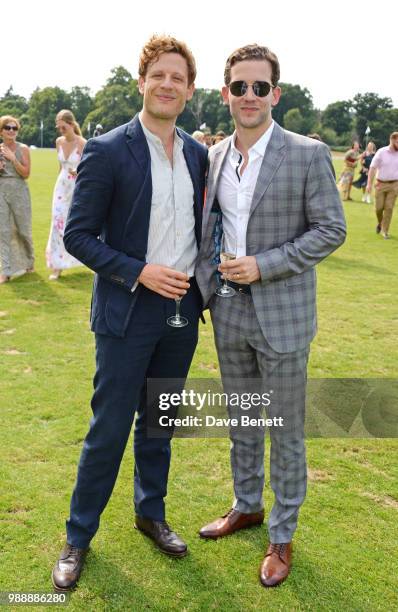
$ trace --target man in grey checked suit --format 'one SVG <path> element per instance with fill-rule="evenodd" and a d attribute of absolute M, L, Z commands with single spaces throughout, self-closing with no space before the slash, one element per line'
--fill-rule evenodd
<path fill-rule="evenodd" d="M 201 247 L 195 274 L 206 306 L 210 308 L 223 383 L 227 390 L 240 379 L 261 381 L 264 390 L 273 390 L 268 416 L 283 417 L 283 427 L 271 427 L 270 484 L 275 495 L 268 525 L 270 543 L 260 569 L 260 581 L 265 586 L 276 586 L 288 576 L 291 564 L 292 540 L 297 524 L 298 513 L 306 492 L 306 470 L 304 430 L 306 374 L 310 343 L 316 332 L 316 283 L 315 266 L 344 242 L 346 230 L 344 216 L 337 190 L 329 150 L 323 143 L 284 130 L 272 120 L 271 109 L 280 99 L 278 58 L 268 48 L 250 44 L 233 52 L 226 63 L 222 93 L 225 104 L 229 105 L 236 129 L 232 136 L 209 150 L 210 163 Z M 231 461 L 235 498 L 232 510 L 200 530 L 202 538 L 217 538 L 263 522 L 264 452 L 264 431 L 258 436 L 231 429 Z M 217 267 L 236 291 L 235 295 L 224 299 L 214 294 L 219 282 Z M 236 253 L 236 260 L 219 265 L 221 235 L 225 238 L 224 250 Z"/>

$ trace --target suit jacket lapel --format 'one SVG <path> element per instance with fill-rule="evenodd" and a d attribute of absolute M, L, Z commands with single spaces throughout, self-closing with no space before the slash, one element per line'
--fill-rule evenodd
<path fill-rule="evenodd" d="M 203 193 L 201 185 L 200 169 L 197 156 L 194 151 L 191 144 L 184 134 L 177 127 L 177 133 L 184 140 L 183 152 L 192 182 L 194 191 L 194 211 L 196 224 L 195 225 L 196 235 L 198 244 L 200 244 L 201 226 L 203 207 Z"/>
<path fill-rule="evenodd" d="M 145 177 L 150 167 L 150 154 L 148 145 L 137 114 L 127 126 L 126 133 L 128 148 L 138 165 L 142 170 Z"/>
<path fill-rule="evenodd" d="M 139 120 L 138 115 L 136 115 L 126 128 L 126 142 L 129 152 L 133 156 L 130 180 L 134 181 L 139 187 L 138 193 L 134 201 L 132 201 L 131 213 L 127 221 L 124 236 L 124 241 L 134 243 L 134 248 L 138 258 L 145 260 L 146 255 L 152 195 L 151 164 L 149 148 Z"/>
<path fill-rule="evenodd" d="M 251 206 L 250 213 L 251 215 L 263 197 L 271 182 L 285 155 L 285 141 L 283 129 L 275 122 L 271 138 L 267 146 L 254 191 Z"/>
<path fill-rule="evenodd" d="M 205 230 L 207 229 L 207 225 L 209 221 L 211 209 L 216 195 L 220 173 L 222 167 L 225 161 L 228 152 L 230 148 L 231 137 L 225 139 L 220 143 L 219 147 L 210 163 L 208 184 L 207 187 L 207 192 L 203 224 Z"/>

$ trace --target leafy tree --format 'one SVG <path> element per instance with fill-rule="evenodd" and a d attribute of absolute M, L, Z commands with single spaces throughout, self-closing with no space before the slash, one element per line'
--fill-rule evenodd
<path fill-rule="evenodd" d="M 211 89 L 202 89 L 198 88 L 194 93 L 192 100 L 188 102 L 185 109 L 178 119 L 178 123 L 186 132 L 191 133 L 199 128 L 201 124 L 206 123 L 206 126 L 214 133 L 219 130 L 223 130 L 227 133 L 233 131 L 230 113 L 228 106 L 224 105 L 219 90 Z"/>
<path fill-rule="evenodd" d="M 29 103 L 29 107 L 25 117 L 26 119 L 23 124 L 21 132 L 21 139 L 28 144 L 40 145 L 40 126 L 42 120 L 43 122 L 43 145 L 46 147 L 52 147 L 57 136 L 57 132 L 55 126 L 55 116 L 61 109 L 71 109 L 71 95 L 64 90 L 58 87 L 47 87 L 42 89 L 37 88 L 32 94 Z"/>
<path fill-rule="evenodd" d="M 107 81 L 108 86 L 116 85 L 125 86 L 129 86 L 132 80 L 132 76 L 130 72 L 122 66 L 120 65 L 111 70 L 111 77 Z"/>
<path fill-rule="evenodd" d="M 317 132 L 320 136 L 323 142 L 327 143 L 330 147 L 337 144 L 337 135 L 335 131 L 331 128 L 327 127 L 321 127 Z"/>
<path fill-rule="evenodd" d="M 287 83 L 279 83 L 283 93 L 277 106 L 273 108 L 272 114 L 274 119 L 283 127 L 285 126 L 284 119 L 287 112 L 291 109 L 298 109 L 303 119 L 301 129 L 301 133 L 305 134 L 311 132 L 317 119 L 316 112 L 314 108 L 311 94 L 307 88 L 302 88 L 298 85 L 294 85 Z"/>
<path fill-rule="evenodd" d="M 19 119 L 27 111 L 28 107 L 27 101 L 24 97 L 14 94 L 13 88 L 11 85 L 4 95 L 4 96 L 0 98 L 0 116 L 5 115 L 11 115 Z"/>
<path fill-rule="evenodd" d="M 138 81 L 132 78 L 131 74 L 121 66 L 114 68 L 111 72 L 111 76 L 107 81 L 106 85 L 95 95 L 93 108 L 86 117 L 83 126 L 84 133 L 87 131 L 88 123 L 92 125 L 99 123 L 104 127 L 105 132 L 127 122 L 141 109 L 142 105 L 141 97 L 138 90 Z"/>
<path fill-rule="evenodd" d="M 207 96 L 204 105 L 203 113 L 204 115 L 204 120 L 209 128 L 210 128 L 213 134 L 224 126 L 228 126 L 226 130 L 227 132 L 231 131 L 231 117 L 229 107 L 224 104 L 219 90 L 212 89 L 207 91 Z"/>
<path fill-rule="evenodd" d="M 351 149 L 352 142 L 356 139 L 356 135 L 352 131 L 348 132 L 344 132 L 343 134 L 337 136 L 336 143 L 339 146 L 343 146 L 347 148 L 347 151 L 350 147 Z"/>
<path fill-rule="evenodd" d="M 203 110 L 207 95 L 205 90 L 200 88 L 195 90 L 192 99 L 187 104 L 184 110 L 177 120 L 177 124 L 188 133 L 191 133 L 199 128 L 204 121 L 203 116 L 204 118 Z"/>
<path fill-rule="evenodd" d="M 358 137 L 362 140 L 365 136 L 365 131 L 368 124 L 369 124 L 377 119 L 377 111 L 380 109 L 389 109 L 393 107 L 391 98 L 387 97 L 381 97 L 376 93 L 369 92 L 364 94 L 356 94 L 352 101 L 352 105 L 356 113 L 356 119 L 355 124 Z"/>
<path fill-rule="evenodd" d="M 288 110 L 284 116 L 284 125 L 285 129 L 289 130 L 296 133 L 303 133 L 303 116 L 298 108 L 295 108 Z"/>
<path fill-rule="evenodd" d="M 353 126 L 353 120 L 351 108 L 352 102 L 348 100 L 334 102 L 328 105 L 321 115 L 322 128 L 330 128 L 338 135 L 351 131 Z"/>
<path fill-rule="evenodd" d="M 93 109 L 94 101 L 90 94 L 90 89 L 87 87 L 76 86 L 71 89 L 70 95 L 71 103 L 71 107 L 70 109 L 74 114 L 79 124 L 82 125 L 86 117 L 91 111 Z"/>
<path fill-rule="evenodd" d="M 384 108 L 376 110 L 376 120 L 370 122 L 371 131 L 368 138 L 374 142 L 377 147 L 385 146 L 389 144 L 389 137 L 392 132 L 397 131 L 398 123 L 398 108 Z"/>
<path fill-rule="evenodd" d="M 68 92 L 58 87 L 37 88 L 28 100 L 14 93 L 12 85 L 0 99 L 0 115 L 11 114 L 20 119 L 22 127 L 20 139 L 28 144 L 40 145 L 40 123 L 44 123 L 44 146 L 53 146 L 56 137 L 55 116 L 60 109 L 68 108 L 73 111 L 85 135 L 90 122 L 92 130 L 96 123 L 101 123 L 106 131 L 129 121 L 142 107 L 142 100 L 138 90 L 138 83 L 122 65 L 113 68 L 105 85 L 92 98 L 88 87 L 76 86 Z M 344 100 L 330 103 L 322 113 L 314 108 L 309 89 L 287 83 L 281 83 L 282 95 L 279 103 L 273 110 L 273 117 L 281 125 L 293 131 L 304 134 L 316 131 L 328 143 L 349 147 L 356 132 L 363 141 L 367 124 L 371 129 L 370 137 L 380 146 L 387 145 L 389 134 L 398 127 L 398 109 L 392 108 L 392 99 L 371 92 L 355 95 L 352 101 Z M 224 105 L 219 91 L 214 89 L 197 89 L 178 120 L 178 124 L 190 134 L 204 122 L 213 133 L 219 130 L 231 133 L 234 127 L 228 106 Z"/>

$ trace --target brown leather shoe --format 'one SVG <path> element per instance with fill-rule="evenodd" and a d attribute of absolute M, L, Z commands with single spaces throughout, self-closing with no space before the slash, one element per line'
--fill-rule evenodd
<path fill-rule="evenodd" d="M 60 591 L 68 591 L 74 588 L 79 579 L 84 563 L 88 548 L 78 548 L 66 543 L 57 562 L 54 567 L 52 573 L 52 580 L 54 588 Z"/>
<path fill-rule="evenodd" d="M 199 533 L 200 537 L 214 539 L 232 534 L 238 530 L 255 526 L 262 524 L 264 519 L 264 510 L 256 513 L 244 514 L 232 508 L 229 512 L 220 518 L 202 528 Z"/>
<path fill-rule="evenodd" d="M 292 543 L 283 543 L 281 544 L 269 544 L 265 557 L 260 568 L 260 580 L 264 587 L 268 587 L 277 586 L 286 579 L 290 572 L 292 560 Z"/>

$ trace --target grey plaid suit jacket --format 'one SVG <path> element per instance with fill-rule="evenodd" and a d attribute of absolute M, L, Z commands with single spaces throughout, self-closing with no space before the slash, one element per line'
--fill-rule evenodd
<path fill-rule="evenodd" d="M 254 191 L 247 230 L 246 249 L 247 255 L 255 255 L 261 274 L 261 280 L 251 284 L 253 303 L 263 335 L 274 350 L 280 353 L 297 351 L 309 344 L 316 333 L 316 276 L 314 266 L 340 246 L 345 241 L 346 227 L 343 210 L 335 182 L 335 177 L 330 154 L 326 145 L 315 140 L 286 131 L 275 123 L 272 135 L 267 147 Z M 209 150 L 210 164 L 201 245 L 196 268 L 196 277 L 206 309 L 217 285 L 216 271 L 217 267 L 212 261 L 215 256 L 215 230 L 217 214 L 214 206 L 220 172 L 230 147 L 231 136 Z"/>

